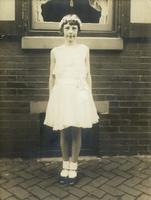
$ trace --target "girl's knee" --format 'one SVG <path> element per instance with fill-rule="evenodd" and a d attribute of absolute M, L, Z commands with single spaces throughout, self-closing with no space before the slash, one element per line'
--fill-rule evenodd
<path fill-rule="evenodd" d="M 61 130 L 61 136 L 60 134 L 61 140 L 68 142 L 70 142 L 71 137 L 70 139 L 70 137 L 71 133 L 70 135 L 70 130 L 68 129 L 65 130 L 65 128 L 62 132 Z"/>
<path fill-rule="evenodd" d="M 72 138 L 75 139 L 81 137 L 81 128 L 73 127 L 72 132 Z"/>

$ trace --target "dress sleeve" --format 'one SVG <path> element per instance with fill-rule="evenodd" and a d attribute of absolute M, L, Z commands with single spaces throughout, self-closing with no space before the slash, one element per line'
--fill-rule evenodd
<path fill-rule="evenodd" d="M 54 75 L 55 73 L 55 51 L 53 48 L 50 53 L 50 75 Z"/>
<path fill-rule="evenodd" d="M 50 69 L 49 84 L 49 96 L 54 85 L 55 75 L 55 58 L 54 49 L 52 49 L 50 53 Z"/>
<path fill-rule="evenodd" d="M 92 90 L 92 82 L 90 68 L 90 58 L 89 53 L 90 55 L 89 50 L 89 49 L 87 46 L 86 51 L 86 68 L 87 74 L 86 79 L 91 90 Z"/>

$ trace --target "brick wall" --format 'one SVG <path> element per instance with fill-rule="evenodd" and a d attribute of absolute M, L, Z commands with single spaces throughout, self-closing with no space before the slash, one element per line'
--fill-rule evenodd
<path fill-rule="evenodd" d="M 151 152 L 151 70 L 150 66 L 151 60 L 151 42 L 144 40 L 124 40 L 124 51 L 91 51 L 91 68 L 93 83 L 93 92 L 95 100 L 106 100 L 110 102 L 110 107 L 109 114 L 101 116 L 100 122 L 99 143 L 99 155 L 138 154 L 147 154 Z M 39 114 L 30 114 L 30 101 L 44 101 L 48 100 L 48 90 L 47 86 L 48 82 L 49 66 L 49 50 L 21 50 L 19 41 L 5 39 L 0 41 L 0 152 L 0 156 L 10 156 L 14 155 L 21 156 L 26 156 L 32 152 L 33 155 L 40 151 L 40 139 Z"/>
<path fill-rule="evenodd" d="M 121 52 L 98 52 L 97 55 L 93 52 L 92 59 L 94 74 L 97 74 L 96 79 L 93 75 L 94 84 L 96 82 L 96 86 L 93 86 L 99 88 L 94 90 L 95 97 L 104 100 L 110 100 L 110 115 L 104 115 L 100 121 L 100 155 L 109 154 L 115 154 L 113 155 L 122 154 L 146 154 L 151 152 L 151 67 L 151 44 L 149 41 L 139 40 L 128 40 L 124 42 L 124 50 Z M 97 79 L 98 81 L 94 81 Z"/>

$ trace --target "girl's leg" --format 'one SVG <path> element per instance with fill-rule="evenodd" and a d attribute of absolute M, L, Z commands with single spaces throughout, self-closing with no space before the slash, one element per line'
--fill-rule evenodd
<path fill-rule="evenodd" d="M 79 155 L 81 147 L 81 128 L 73 127 L 72 132 L 72 152 L 71 161 L 73 162 L 77 162 L 78 160 Z"/>
<path fill-rule="evenodd" d="M 81 128 L 78 128 L 74 127 L 72 131 L 72 153 L 71 160 L 69 164 L 69 182 L 68 180 L 69 185 L 74 185 L 77 181 L 77 173 L 78 163 L 77 163 L 81 147 Z"/>
<path fill-rule="evenodd" d="M 60 144 L 62 155 L 64 161 L 69 161 L 69 135 L 67 134 L 69 134 L 67 130 L 61 130 L 60 137 Z"/>
<path fill-rule="evenodd" d="M 62 169 L 60 173 L 59 181 L 61 184 L 65 184 L 67 183 L 67 179 L 69 172 L 69 139 L 68 130 L 61 130 L 60 135 L 60 144 L 63 160 L 62 165 Z"/>

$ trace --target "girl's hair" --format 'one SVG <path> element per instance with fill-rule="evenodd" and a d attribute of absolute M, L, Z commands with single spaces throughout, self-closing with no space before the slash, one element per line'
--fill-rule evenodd
<path fill-rule="evenodd" d="M 80 32 L 82 24 L 82 23 L 79 17 L 75 14 L 69 14 L 65 16 L 64 16 L 60 22 L 59 25 L 60 30 L 63 34 L 63 29 L 64 25 L 69 23 L 71 25 L 77 25 L 78 27 L 78 32 Z"/>

